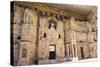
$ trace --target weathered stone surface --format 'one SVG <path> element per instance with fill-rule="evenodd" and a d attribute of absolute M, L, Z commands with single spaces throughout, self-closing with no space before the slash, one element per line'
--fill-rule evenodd
<path fill-rule="evenodd" d="M 71 60 L 76 57 L 80 60 L 80 59 L 93 58 L 97 57 L 97 23 L 93 23 L 96 22 L 96 16 L 95 11 L 91 11 L 93 12 L 93 15 L 90 14 L 89 16 L 89 20 L 90 18 L 94 21 L 86 21 L 84 20 L 80 21 L 75 19 L 77 18 L 73 17 L 66 19 L 62 17 L 64 16 L 55 17 L 59 15 L 54 14 L 53 16 L 49 14 L 51 13 L 42 12 L 46 15 L 40 16 L 39 11 L 40 13 L 40 11 L 32 9 L 33 8 L 28 8 L 20 7 L 16 5 L 14 11 L 14 20 L 12 24 L 13 30 L 11 33 L 13 33 L 14 49 L 14 59 L 15 65 L 21 65 L 34 64 L 35 61 L 38 60 L 39 64 L 56 63 L 62 62 L 64 61 Z M 55 60 L 49 59 L 50 55 L 50 46 L 52 46 L 52 45 L 56 47 L 51 49 L 55 52 L 56 56 Z M 23 48 L 26 49 L 26 52 L 24 52 L 26 56 L 27 57 L 22 57 L 23 52 Z M 73 55 L 75 54 L 76 56 Z"/>

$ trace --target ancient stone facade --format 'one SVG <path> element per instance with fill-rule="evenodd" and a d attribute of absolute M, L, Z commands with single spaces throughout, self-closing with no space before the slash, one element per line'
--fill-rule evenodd
<path fill-rule="evenodd" d="M 80 60 L 90 58 L 96 58 L 97 56 L 97 22 L 96 8 L 92 10 L 92 12 L 84 18 L 81 16 L 76 14 L 70 13 L 69 12 L 67 17 L 67 15 L 62 9 L 60 12 L 60 9 L 52 8 L 52 12 L 51 9 L 50 11 L 51 7 L 49 7 L 46 9 L 41 10 L 35 6 L 36 7 L 27 5 L 31 3 L 26 4 L 22 3 L 21 5 L 20 2 L 13 2 L 10 4 L 14 6 L 11 7 L 11 45 L 11 54 L 13 58 L 13 59 L 10 60 L 14 61 L 10 64 L 15 65 L 21 65 L 38 64 L 42 64 L 55 63 L 64 62 L 62 61 L 68 62 L 69 60 L 73 61 L 76 60 Z M 37 3 L 37 7 L 39 4 L 40 3 Z M 45 8 L 45 6 L 40 7 L 43 8 L 41 7 Z M 88 20 L 84 19 L 87 18 L 88 18 Z M 43 5 L 42 3 L 41 5 Z"/>

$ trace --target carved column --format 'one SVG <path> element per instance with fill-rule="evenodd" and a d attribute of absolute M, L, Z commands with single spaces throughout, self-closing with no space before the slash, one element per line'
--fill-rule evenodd
<path fill-rule="evenodd" d="M 76 40 L 75 27 L 75 20 L 72 16 L 71 21 L 71 29 L 72 31 L 71 36 L 71 40 L 72 52 L 73 57 L 72 58 L 73 61 L 77 61 L 78 60 L 77 53 L 77 44 Z"/>

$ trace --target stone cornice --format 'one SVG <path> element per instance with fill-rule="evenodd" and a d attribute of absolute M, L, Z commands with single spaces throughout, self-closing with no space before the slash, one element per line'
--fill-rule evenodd
<path fill-rule="evenodd" d="M 44 3 L 30 2 L 25 2 L 19 1 L 15 1 L 15 4 L 21 6 L 29 8 L 33 8 L 32 9 L 34 8 L 39 10 L 40 11 L 41 11 L 54 14 L 63 16 L 68 17 L 75 17 L 77 19 L 84 20 L 84 16 L 81 16 L 81 15 L 69 12 L 68 12 L 64 10 L 53 7 L 49 6 L 48 5 Z"/>

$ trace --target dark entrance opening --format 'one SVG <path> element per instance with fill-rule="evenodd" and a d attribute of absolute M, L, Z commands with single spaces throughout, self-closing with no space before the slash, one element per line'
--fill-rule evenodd
<path fill-rule="evenodd" d="M 49 47 L 49 59 L 56 59 L 56 46 L 51 44 Z"/>
<path fill-rule="evenodd" d="M 81 48 L 81 56 L 83 60 L 84 58 L 84 50 L 82 46 Z"/>

